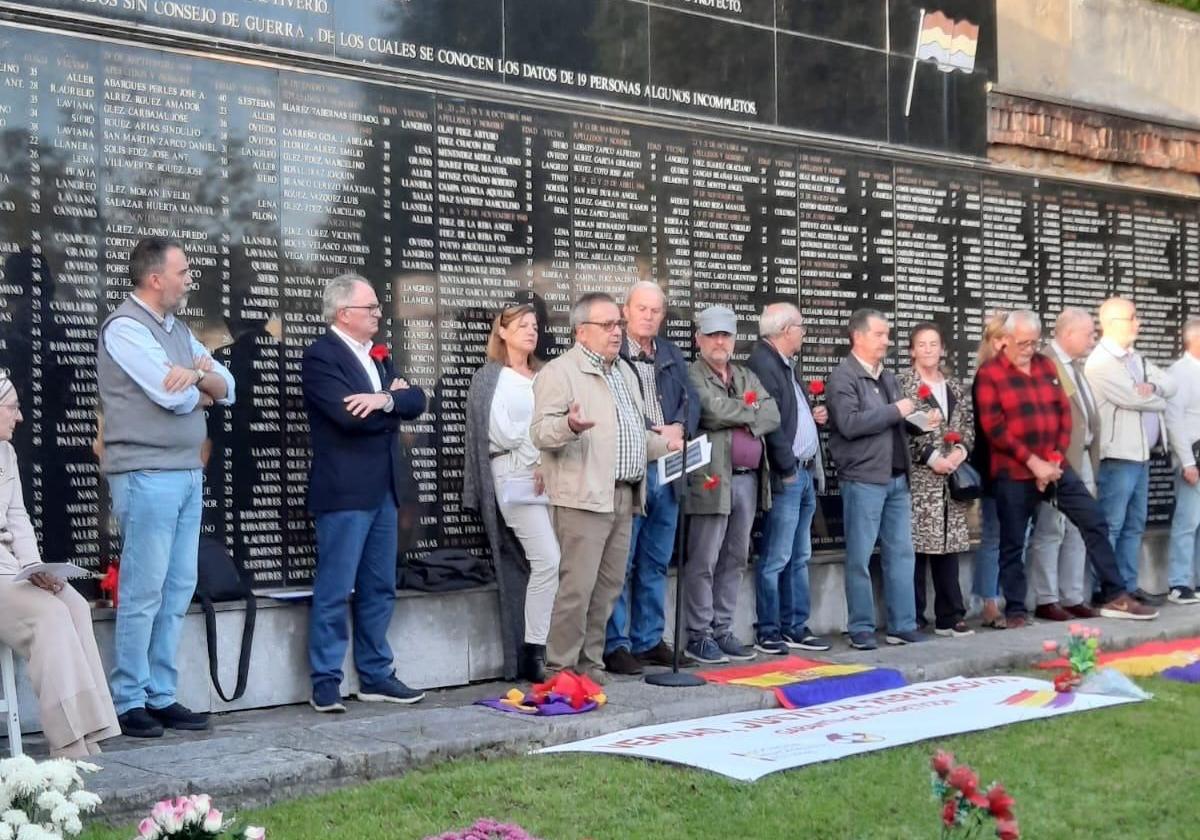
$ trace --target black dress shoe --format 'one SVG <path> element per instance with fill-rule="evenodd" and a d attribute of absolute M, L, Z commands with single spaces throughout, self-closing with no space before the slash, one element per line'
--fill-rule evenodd
<path fill-rule="evenodd" d="M 149 715 L 145 708 L 135 708 L 119 715 L 118 720 L 120 728 L 123 734 L 129 737 L 142 738 L 157 738 L 163 736 L 164 728 L 159 722 Z"/>
<path fill-rule="evenodd" d="M 164 727 L 178 730 L 199 731 L 207 730 L 209 726 L 209 715 L 193 712 L 177 702 L 161 709 L 147 708 L 147 713 Z"/>
<path fill-rule="evenodd" d="M 1155 594 L 1147 592 L 1139 587 L 1132 593 L 1132 597 L 1140 603 L 1146 606 L 1160 606 L 1166 602 L 1166 596 L 1162 594 Z"/>
<path fill-rule="evenodd" d="M 535 684 L 546 682 L 545 667 L 545 645 L 523 643 L 518 664 L 518 678 Z"/>

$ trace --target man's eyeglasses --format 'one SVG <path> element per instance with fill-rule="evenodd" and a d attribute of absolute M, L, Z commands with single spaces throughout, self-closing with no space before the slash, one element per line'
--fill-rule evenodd
<path fill-rule="evenodd" d="M 804 324 L 800 323 L 793 323 L 788 325 L 787 329 L 785 330 L 798 329 L 802 335 L 806 334 L 806 328 Z"/>
<path fill-rule="evenodd" d="M 606 332 L 611 332 L 617 329 L 623 330 L 627 327 L 627 322 L 624 318 L 619 320 L 601 321 L 583 321 L 582 323 L 595 326 Z"/>
<path fill-rule="evenodd" d="M 373 305 L 360 305 L 344 306 L 340 309 L 352 310 L 357 309 L 367 310 L 370 314 L 377 315 L 382 315 L 382 307 L 378 303 Z"/>
<path fill-rule="evenodd" d="M 1042 344 L 1042 339 L 1036 339 L 1024 341 L 1014 342 L 1014 345 L 1019 349 L 1026 350 L 1039 348 Z"/>

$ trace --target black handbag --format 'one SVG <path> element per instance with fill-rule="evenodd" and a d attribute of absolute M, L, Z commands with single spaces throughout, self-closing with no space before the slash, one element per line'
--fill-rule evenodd
<path fill-rule="evenodd" d="M 978 499 L 982 496 L 982 480 L 979 472 L 969 463 L 964 460 L 949 476 L 948 481 L 949 491 L 952 499 L 961 502 L 966 502 Z"/>
<path fill-rule="evenodd" d="M 222 543 L 210 537 L 200 539 L 198 555 L 198 577 L 194 598 L 204 611 L 211 680 L 219 696 L 227 703 L 240 698 L 246 690 L 256 615 L 256 602 L 248 575 L 237 560 L 228 552 Z M 246 606 L 236 685 L 232 696 L 227 697 L 219 681 L 217 653 L 216 619 L 213 603 L 243 601 Z"/>

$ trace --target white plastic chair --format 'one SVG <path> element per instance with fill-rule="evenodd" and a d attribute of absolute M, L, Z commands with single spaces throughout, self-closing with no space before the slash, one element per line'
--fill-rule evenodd
<path fill-rule="evenodd" d="M 9 646 L 0 644 L 0 680 L 3 690 L 3 697 L 0 701 L 0 712 L 4 713 L 6 718 L 10 753 L 13 757 L 23 755 L 20 723 L 15 680 L 14 660 L 12 650 Z"/>

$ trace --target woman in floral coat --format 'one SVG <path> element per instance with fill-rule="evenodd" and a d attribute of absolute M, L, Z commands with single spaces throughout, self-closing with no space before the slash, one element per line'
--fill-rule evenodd
<path fill-rule="evenodd" d="M 948 481 L 950 475 L 967 459 L 974 441 L 974 424 L 970 391 L 961 381 L 947 374 L 942 364 L 945 346 L 940 327 L 929 321 L 915 326 L 910 334 L 911 368 L 897 375 L 903 396 L 914 400 L 921 410 L 938 412 L 941 421 L 928 431 L 910 437 L 912 464 L 910 480 L 913 509 L 913 542 L 916 555 L 914 586 L 918 624 L 925 627 L 926 567 L 930 569 L 934 586 L 935 634 L 947 636 L 965 636 L 973 633 L 964 622 L 965 610 L 959 579 L 959 554 L 969 549 L 967 518 L 968 502 L 958 502 L 951 498 Z"/>

